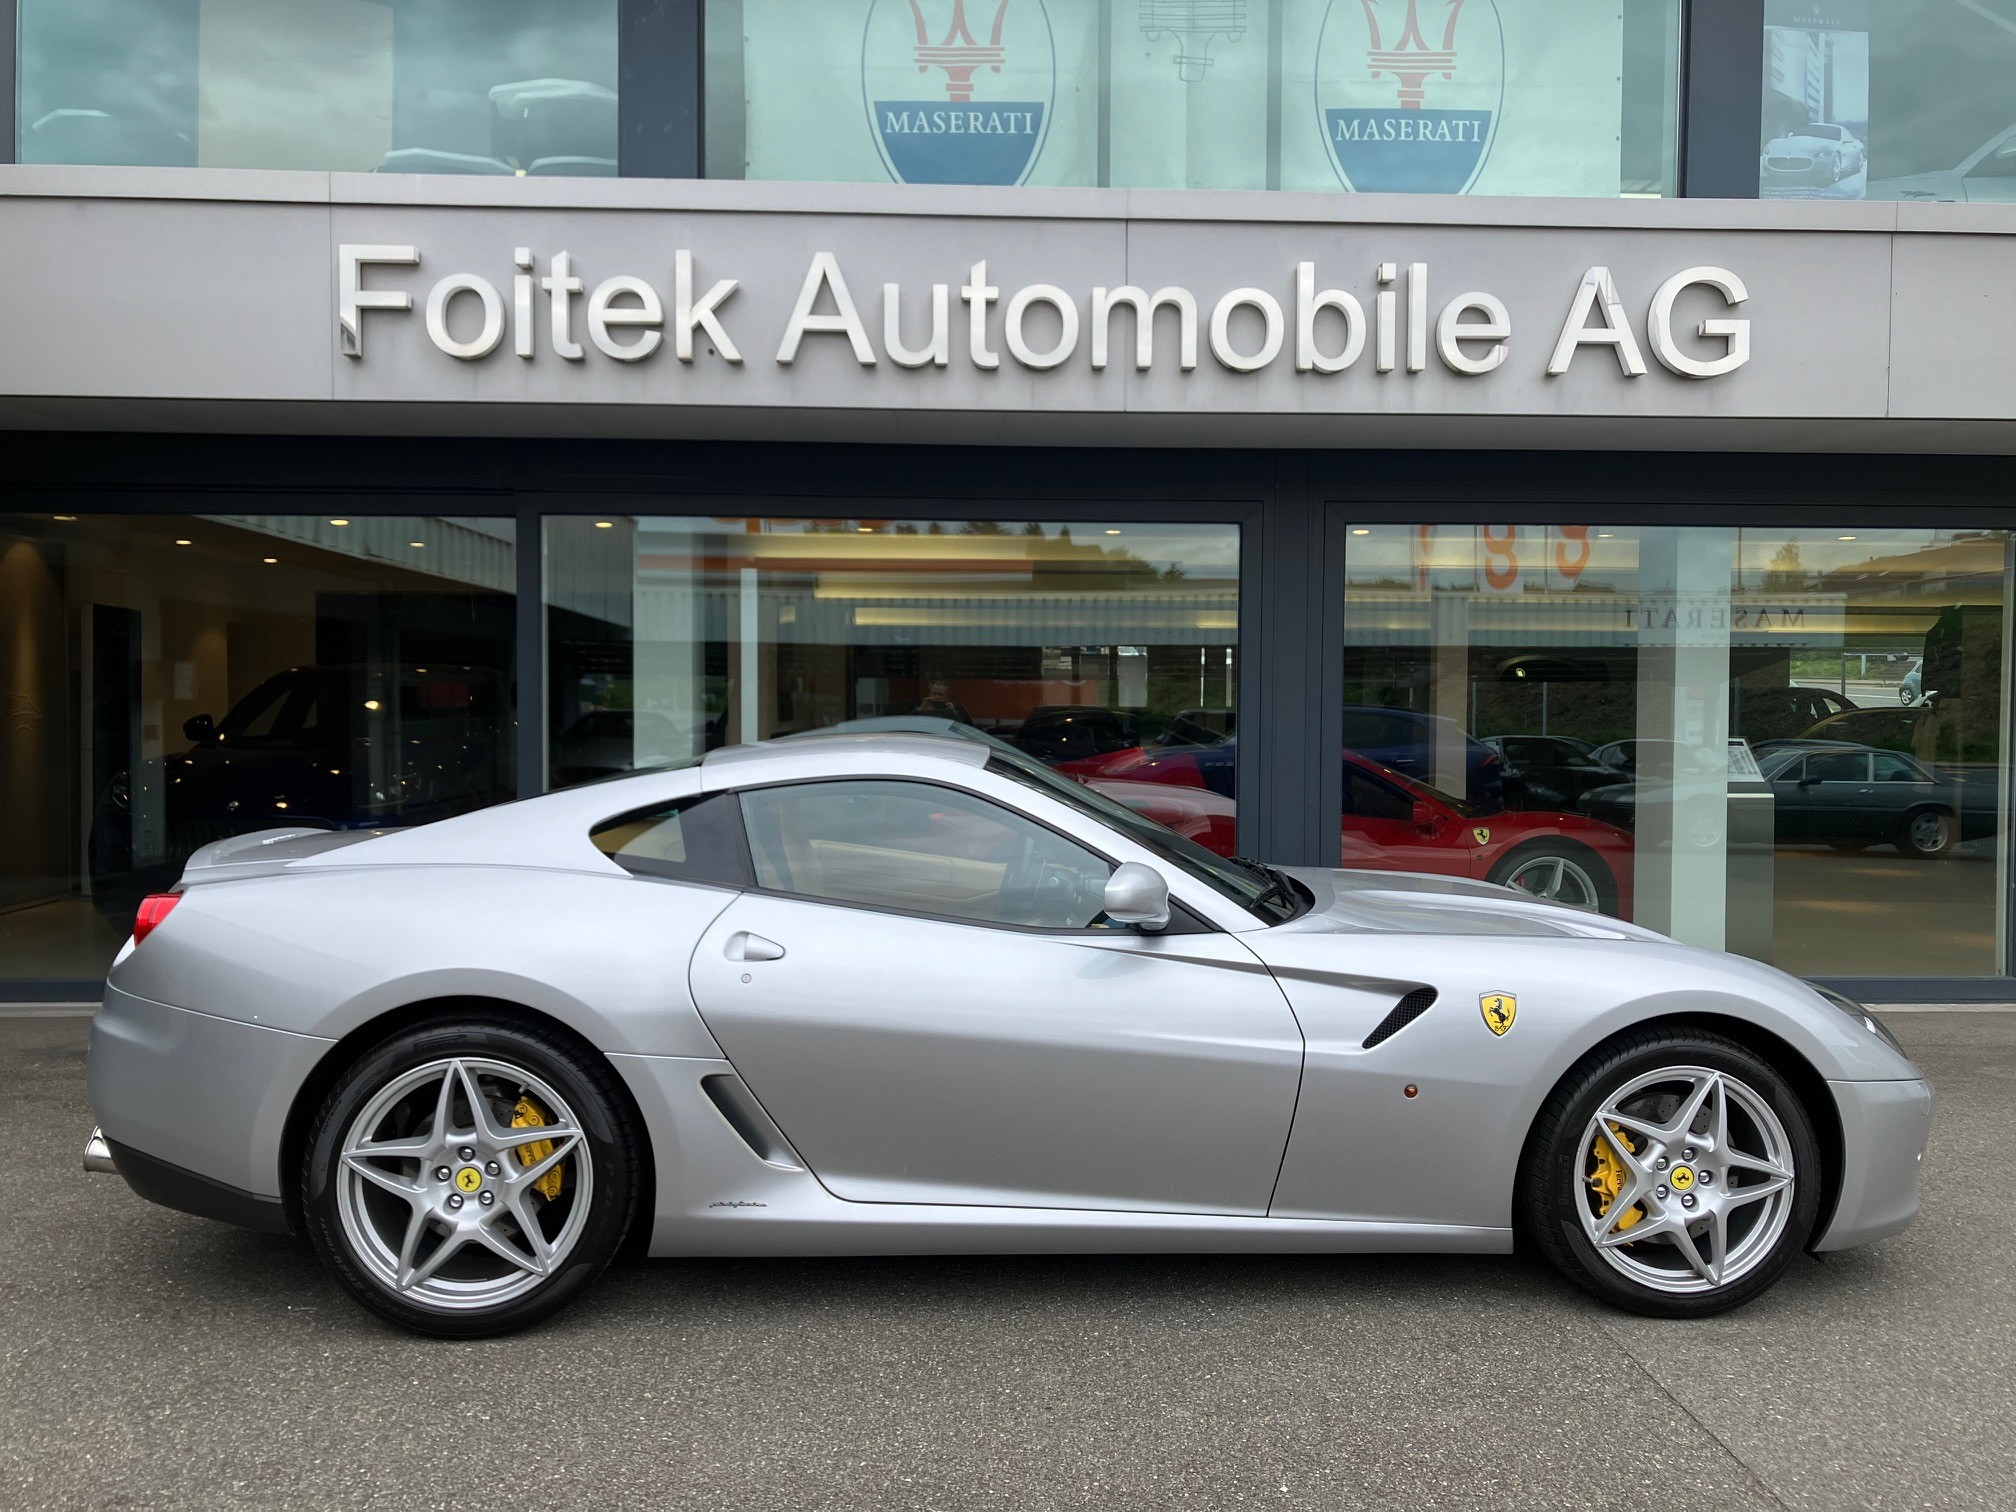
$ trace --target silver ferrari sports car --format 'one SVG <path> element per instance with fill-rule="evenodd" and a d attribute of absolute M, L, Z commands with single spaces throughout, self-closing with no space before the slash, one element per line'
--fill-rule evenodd
<path fill-rule="evenodd" d="M 900 733 L 827 735 L 719 750 L 686 767 L 641 773 L 393 833 L 274 830 L 219 842 L 192 857 L 177 891 L 149 898 L 111 972 L 89 1051 L 96 1133 L 85 1160 L 168 1207 L 309 1239 L 363 1305 L 419 1332 L 474 1337 L 525 1326 L 575 1298 L 627 1240 L 656 1256 L 1128 1251 L 1535 1251 L 1608 1302 L 1656 1316 L 1701 1317 L 1755 1297 L 1799 1254 L 1877 1241 L 1912 1221 L 1932 1099 L 1926 1080 L 1874 1016 L 1776 970 L 1481 882 L 1226 861 L 1030 758 L 973 741 Z"/>

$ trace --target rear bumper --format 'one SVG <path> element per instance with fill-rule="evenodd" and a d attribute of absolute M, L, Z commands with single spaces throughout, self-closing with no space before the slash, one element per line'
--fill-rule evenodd
<path fill-rule="evenodd" d="M 261 1210 L 246 1204 L 281 1205 L 281 1140 L 295 1096 L 331 1042 L 161 1004 L 109 987 L 92 1028 L 88 1074 L 91 1105 L 119 1172 L 140 1195 L 175 1208 L 244 1223 Z"/>
<path fill-rule="evenodd" d="M 1919 1172 L 1930 1128 L 1933 1099 L 1930 1084 L 1926 1080 L 1829 1082 L 1841 1116 L 1843 1135 L 1843 1176 L 1835 1211 L 1822 1237 L 1812 1246 L 1817 1252 L 1844 1249 L 1886 1238 L 1906 1228 L 1919 1213 Z"/>
<path fill-rule="evenodd" d="M 157 1204 L 183 1212 L 263 1232 L 283 1235 L 291 1231 L 282 1201 L 277 1197 L 261 1197 L 205 1177 L 106 1139 L 112 1165 L 137 1195 Z"/>

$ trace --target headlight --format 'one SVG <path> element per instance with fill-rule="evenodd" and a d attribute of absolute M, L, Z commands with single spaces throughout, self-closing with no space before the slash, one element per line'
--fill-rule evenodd
<path fill-rule="evenodd" d="M 1814 990 L 1827 1001 L 1884 1042 L 1889 1047 L 1908 1060 L 1910 1056 L 1892 1030 L 1866 1007 L 1850 997 L 1827 988 L 1815 986 Z"/>

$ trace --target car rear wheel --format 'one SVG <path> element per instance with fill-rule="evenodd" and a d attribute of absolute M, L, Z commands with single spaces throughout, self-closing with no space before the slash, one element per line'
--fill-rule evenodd
<path fill-rule="evenodd" d="M 1578 845 L 1540 843 L 1517 848 L 1493 866 L 1486 880 L 1516 889 L 1543 900 L 1613 914 L 1617 911 L 1617 894 L 1613 875 L 1599 857 Z"/>
<path fill-rule="evenodd" d="M 1804 1106 L 1776 1070 L 1742 1046 L 1714 1034 L 1654 1028 L 1629 1034 L 1591 1053 L 1566 1076 L 1535 1122 L 1520 1174 L 1520 1218 L 1523 1232 L 1560 1271 L 1599 1297 L 1628 1311 L 1668 1318 L 1704 1317 L 1742 1305 L 1770 1286 L 1807 1242 L 1821 1199 L 1817 1145 Z"/>
<path fill-rule="evenodd" d="M 630 1108 L 608 1064 L 555 1032 L 493 1020 L 460 1018 L 423 1024 L 399 1033 L 362 1056 L 333 1086 L 316 1116 L 302 1172 L 303 1209 L 310 1238 L 352 1295 L 377 1314 L 420 1333 L 469 1339 L 511 1332 L 544 1318 L 575 1297 L 611 1259 L 629 1228 L 640 1196 L 641 1145 Z"/>
<path fill-rule="evenodd" d="M 1957 825 L 1952 815 L 1936 809 L 1919 809 L 1907 815 L 1900 828 L 1896 843 L 1906 854 L 1922 858 L 1934 858 L 1944 855 L 1952 849 L 1957 838 Z"/>

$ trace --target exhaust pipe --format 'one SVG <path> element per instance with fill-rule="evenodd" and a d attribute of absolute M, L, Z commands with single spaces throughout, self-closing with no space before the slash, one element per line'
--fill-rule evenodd
<path fill-rule="evenodd" d="M 83 1167 L 86 1172 L 118 1174 L 118 1168 L 114 1160 L 108 1143 L 101 1129 L 94 1127 L 85 1147 L 83 1158 Z"/>

